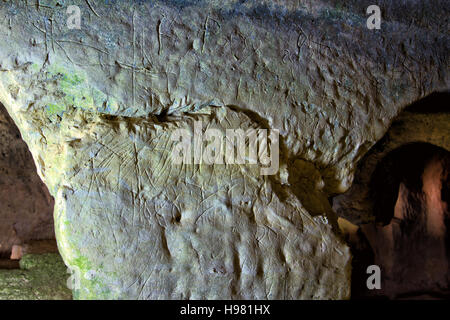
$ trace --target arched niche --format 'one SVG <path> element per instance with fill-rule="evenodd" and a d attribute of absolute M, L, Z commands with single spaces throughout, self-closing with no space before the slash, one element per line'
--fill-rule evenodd
<path fill-rule="evenodd" d="M 449 218 L 450 125 L 450 114 L 448 110 L 449 92 L 442 92 L 433 94 L 408 107 L 398 115 L 385 135 L 363 158 L 359 163 L 353 184 L 347 192 L 332 199 L 334 211 L 339 215 L 340 226 L 352 248 L 353 256 L 352 296 L 356 298 L 373 297 L 381 297 L 395 299 L 420 297 L 425 298 L 443 298 L 449 295 Z M 368 290 L 366 284 L 368 266 L 373 264 L 380 266 L 382 273 L 382 284 L 380 290 Z"/>

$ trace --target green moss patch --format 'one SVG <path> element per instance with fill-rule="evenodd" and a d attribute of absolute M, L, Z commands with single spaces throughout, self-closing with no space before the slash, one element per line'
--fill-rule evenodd
<path fill-rule="evenodd" d="M 48 254 L 32 254 L 26 255 L 21 259 L 20 264 L 21 270 L 0 270 L 0 300 L 72 300 L 72 292 L 67 286 L 67 280 L 70 276 L 64 263 L 59 254 L 50 253 Z"/>

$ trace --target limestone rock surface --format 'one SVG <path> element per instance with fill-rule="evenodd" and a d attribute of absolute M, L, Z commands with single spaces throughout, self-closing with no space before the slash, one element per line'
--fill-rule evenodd
<path fill-rule="evenodd" d="M 74 297 L 142 299 L 177 298 L 245 298 L 252 299 L 349 298 L 350 251 L 335 232 L 336 219 L 326 198 L 350 188 L 356 163 L 385 132 L 396 115 L 408 104 L 432 92 L 448 88 L 449 34 L 443 23 L 449 10 L 444 1 L 381 2 L 384 12 L 382 30 L 367 30 L 366 1 L 150 1 L 94 3 L 61 0 L 31 5 L 21 0 L 0 3 L 0 42 L 9 44 L 0 48 L 0 100 L 16 122 L 33 155 L 39 174 L 56 200 L 55 216 L 58 245 L 66 264 L 81 271 L 82 285 Z M 171 134 L 178 127 L 192 132 L 194 118 L 219 130 L 247 128 L 279 129 L 280 135 L 280 170 L 276 176 L 260 176 L 258 168 L 248 165 L 179 166 L 170 162 Z M 79 5 L 82 21 L 80 30 L 67 28 L 67 6 Z"/>

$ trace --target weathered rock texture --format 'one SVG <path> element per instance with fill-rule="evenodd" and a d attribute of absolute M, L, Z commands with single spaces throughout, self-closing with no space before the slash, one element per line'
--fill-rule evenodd
<path fill-rule="evenodd" d="M 0 107 L 0 229 L 0 257 L 9 258 L 12 246 L 21 244 L 30 240 L 55 239 L 53 216 L 54 202 L 47 189 L 37 174 L 35 165 L 27 145 L 21 138 L 19 131 L 1 104 Z"/>
<path fill-rule="evenodd" d="M 392 120 L 404 106 L 431 92 L 449 87 L 448 66 L 449 37 L 443 21 L 449 13 L 444 1 L 413 1 L 400 5 L 395 1 L 384 1 L 382 30 L 367 30 L 365 11 L 369 1 L 231 1 L 149 1 L 98 3 L 83 1 L 42 1 L 38 7 L 19 0 L 0 4 L 0 40 L 8 45 L 0 49 L 0 99 L 15 120 L 31 150 L 41 176 L 56 200 L 55 216 L 58 244 L 66 264 L 81 270 L 83 287 L 74 294 L 79 298 L 262 298 L 275 299 L 324 298 L 349 298 L 351 254 L 332 228 L 336 221 L 327 199 L 330 195 L 344 191 L 351 185 L 355 163 L 385 132 Z M 169 136 L 177 127 L 192 131 L 193 118 L 220 130 L 256 127 L 281 130 L 280 172 L 276 176 L 262 177 L 257 167 L 248 165 L 181 166 L 171 163 L 169 156 L 173 144 Z M 82 30 L 68 30 L 66 8 L 73 4 L 80 5 L 82 16 Z"/>

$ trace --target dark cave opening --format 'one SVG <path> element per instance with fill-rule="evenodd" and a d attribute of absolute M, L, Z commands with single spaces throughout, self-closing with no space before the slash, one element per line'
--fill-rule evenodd
<path fill-rule="evenodd" d="M 423 191 L 424 185 L 423 176 L 426 170 L 430 170 L 430 166 L 442 171 L 443 179 L 448 175 L 449 161 L 449 152 L 442 148 L 426 143 L 411 143 L 398 148 L 390 152 L 377 166 L 375 170 L 369 187 L 372 200 L 375 205 L 373 209 L 375 217 L 375 221 L 379 224 L 386 225 L 390 223 L 395 216 L 394 212 L 401 184 L 409 191 L 407 201 L 411 206 L 410 210 L 404 220 L 410 222 L 419 218 L 417 210 L 425 200 Z M 442 198 L 448 199 L 448 181 L 443 181 L 440 196 Z"/>
<path fill-rule="evenodd" d="M 19 269 L 19 261 L 24 254 L 31 253 L 44 253 L 57 252 L 57 248 L 54 231 L 53 213 L 54 201 L 47 188 L 38 175 L 34 161 L 26 143 L 22 139 L 19 130 L 3 105 L 0 104 L 0 269 Z"/>
<path fill-rule="evenodd" d="M 339 226 L 351 249 L 353 256 L 352 269 L 352 299 L 376 298 L 387 299 L 448 299 L 450 295 L 450 255 L 449 224 L 450 184 L 449 180 L 450 162 L 449 126 L 450 118 L 448 103 L 450 96 L 448 90 L 431 94 L 406 107 L 394 120 L 385 134 L 358 163 L 353 184 L 345 193 L 332 198 L 333 209 L 339 217 Z M 381 289 L 369 290 L 366 282 L 369 276 L 367 267 L 374 264 L 379 266 L 381 271 Z"/>
<path fill-rule="evenodd" d="M 369 196 L 373 203 L 373 212 L 376 223 L 362 224 L 353 240 L 352 249 L 354 256 L 352 290 L 354 299 L 373 297 L 396 299 L 408 298 L 439 299 L 450 297 L 450 243 L 449 238 L 450 216 L 449 210 L 450 162 L 450 152 L 442 148 L 426 143 L 410 143 L 396 149 L 387 154 L 377 165 L 369 185 Z M 374 264 L 382 269 L 381 290 L 368 291 L 366 285 L 367 274 L 365 267 Z"/>
<path fill-rule="evenodd" d="M 59 253 L 55 236 L 53 215 L 54 201 L 46 186 L 41 180 L 29 149 L 12 119 L 4 106 L 0 104 L 0 300 L 54 300 L 72 300 L 72 293 L 67 284 L 68 277 L 67 268 Z"/>

